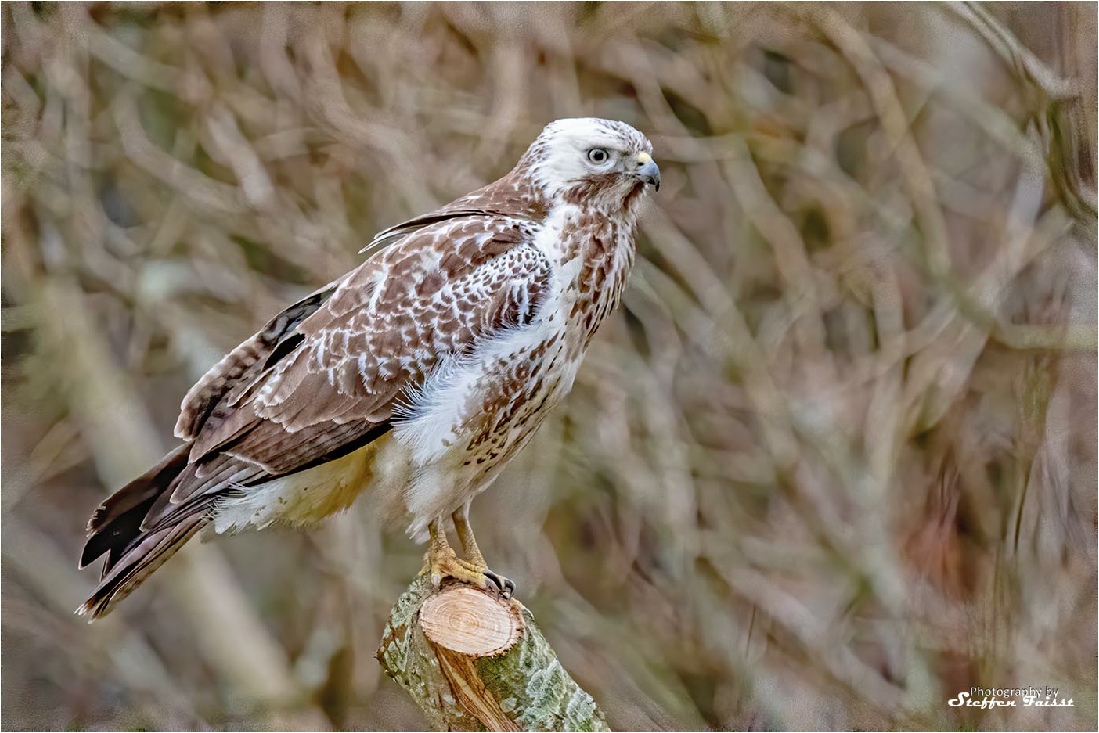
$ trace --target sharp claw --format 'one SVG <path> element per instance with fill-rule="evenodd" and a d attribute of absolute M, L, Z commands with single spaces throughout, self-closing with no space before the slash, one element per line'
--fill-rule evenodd
<path fill-rule="evenodd" d="M 497 574 L 480 563 L 476 564 L 458 557 L 448 547 L 434 552 L 429 551 L 425 556 L 425 566 L 421 573 L 429 573 L 433 590 L 439 590 L 444 579 L 451 578 L 487 590 L 492 584 L 505 598 L 510 598 L 515 589 L 515 584 L 509 579 Z"/>
<path fill-rule="evenodd" d="M 508 578 L 500 576 L 491 570 L 485 570 L 484 574 L 498 589 L 505 598 L 510 598 L 515 589 L 515 583 Z"/>

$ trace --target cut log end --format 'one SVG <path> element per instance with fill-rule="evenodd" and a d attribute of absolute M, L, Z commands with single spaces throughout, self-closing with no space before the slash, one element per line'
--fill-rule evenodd
<path fill-rule="evenodd" d="M 435 590 L 427 573 L 418 576 L 396 603 L 390 615 L 377 656 L 387 674 L 406 690 L 425 714 L 429 727 L 442 731 L 609 730 L 605 718 L 589 695 L 569 676 L 530 615 L 519 601 L 456 582 Z"/>
<path fill-rule="evenodd" d="M 475 657 L 493 656 L 505 652 L 513 646 L 520 637 L 523 629 L 522 615 L 516 602 L 463 585 L 451 585 L 428 597 L 420 608 L 420 622 L 424 633 L 431 643 L 457 653 Z"/>

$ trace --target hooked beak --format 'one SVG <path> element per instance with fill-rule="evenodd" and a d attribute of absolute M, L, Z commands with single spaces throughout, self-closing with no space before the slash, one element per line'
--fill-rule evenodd
<path fill-rule="evenodd" d="M 637 155 L 638 168 L 634 171 L 633 175 L 645 183 L 654 186 L 655 190 L 659 191 L 661 179 L 659 168 L 655 162 L 648 153 L 642 152 Z"/>

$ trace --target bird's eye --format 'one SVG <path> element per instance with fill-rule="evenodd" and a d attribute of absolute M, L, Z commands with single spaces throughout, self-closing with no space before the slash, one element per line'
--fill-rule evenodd
<path fill-rule="evenodd" d="M 607 162 L 610 156 L 607 150 L 600 148 L 593 148 L 587 151 L 587 157 L 590 162 L 597 165 L 601 165 Z"/>

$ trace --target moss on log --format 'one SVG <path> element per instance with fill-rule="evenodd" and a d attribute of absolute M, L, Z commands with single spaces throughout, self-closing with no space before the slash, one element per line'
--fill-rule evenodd
<path fill-rule="evenodd" d="M 436 729 L 453 731 L 522 730 L 609 731 L 604 717 L 589 694 L 582 690 L 563 668 L 552 649 L 534 624 L 533 616 L 520 602 L 462 584 L 446 585 L 434 592 L 428 577 L 420 575 L 394 605 L 377 656 L 387 674 L 400 684 L 412 697 Z"/>

